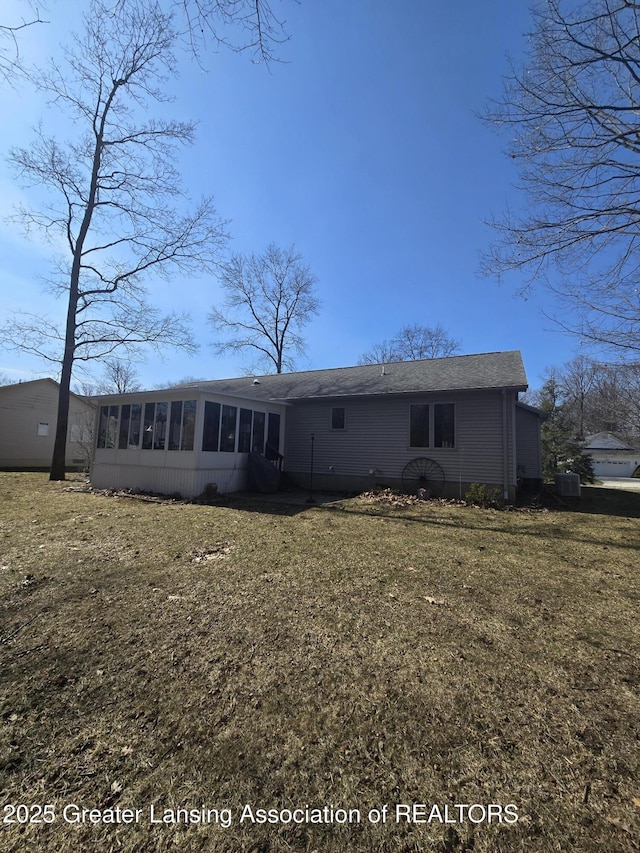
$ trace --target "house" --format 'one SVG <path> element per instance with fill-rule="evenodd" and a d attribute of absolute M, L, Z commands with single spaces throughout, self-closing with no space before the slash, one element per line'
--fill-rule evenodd
<path fill-rule="evenodd" d="M 593 470 L 596 477 L 631 477 L 640 465 L 640 452 L 624 442 L 609 432 L 600 432 L 586 438 L 585 447 L 585 453 L 591 456 L 593 464 Z"/>
<path fill-rule="evenodd" d="M 429 494 L 463 495 L 472 482 L 484 483 L 497 488 L 508 499 L 514 499 L 518 477 L 534 482 L 541 479 L 540 412 L 518 402 L 518 394 L 528 387 L 520 352 L 513 351 L 199 382 L 166 390 L 100 397 L 92 480 L 97 488 L 119 487 L 195 496 L 214 483 L 220 493 L 247 488 L 250 467 L 264 457 L 282 468 L 291 482 L 308 487 L 313 466 L 313 488 L 335 491 L 357 491 L 381 485 L 419 489 Z"/>
<path fill-rule="evenodd" d="M 56 430 L 59 384 L 51 378 L 45 378 L 0 387 L 0 468 L 48 468 L 51 463 Z M 69 427 L 66 450 L 66 463 L 68 467 L 85 467 L 88 463 L 91 453 L 93 425 L 95 420 L 95 405 L 85 398 L 72 393 L 70 399 Z"/>

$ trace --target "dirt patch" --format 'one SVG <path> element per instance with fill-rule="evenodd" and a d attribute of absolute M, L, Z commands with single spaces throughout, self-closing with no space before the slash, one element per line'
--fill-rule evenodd
<path fill-rule="evenodd" d="M 232 542 L 223 541 L 214 544 L 210 546 L 199 548 L 194 551 L 191 560 L 196 563 L 207 562 L 224 559 L 230 555 L 234 547 Z"/>

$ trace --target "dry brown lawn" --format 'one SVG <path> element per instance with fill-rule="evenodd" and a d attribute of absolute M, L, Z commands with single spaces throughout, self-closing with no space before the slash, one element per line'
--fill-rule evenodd
<path fill-rule="evenodd" d="M 640 850 L 639 551 L 640 495 L 612 496 L 603 490 L 589 490 L 579 511 L 497 511 L 439 503 L 394 507 L 360 497 L 325 506 L 290 506 L 237 498 L 217 507 L 86 493 L 80 481 L 51 485 L 43 474 L 0 473 L 0 774 L 2 851 L 184 851 L 360 853 L 570 851 L 612 853 Z M 274 810 L 276 822 L 262 823 L 259 809 Z"/>

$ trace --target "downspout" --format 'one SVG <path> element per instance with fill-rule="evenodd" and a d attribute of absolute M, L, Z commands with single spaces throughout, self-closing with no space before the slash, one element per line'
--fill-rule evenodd
<path fill-rule="evenodd" d="M 509 499 L 508 456 L 508 440 L 507 427 L 508 423 L 507 410 L 507 401 L 506 388 L 502 387 L 502 425 L 503 447 L 503 497 L 505 501 Z"/>

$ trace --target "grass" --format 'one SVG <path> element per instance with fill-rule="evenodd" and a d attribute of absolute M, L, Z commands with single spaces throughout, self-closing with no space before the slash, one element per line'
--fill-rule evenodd
<path fill-rule="evenodd" d="M 37 819 L 37 805 L 50 805 L 45 822 L 5 823 L 1 828 L 3 851 L 185 851 L 359 853 L 565 851 L 634 851 L 640 849 L 640 789 L 638 568 L 640 495 L 611 496 L 602 489 L 587 490 L 579 511 L 502 512 L 438 503 L 391 507 L 362 497 L 323 507 L 291 506 L 241 499 L 209 507 L 82 492 L 82 482 L 49 483 L 42 474 L 0 473 L 0 786 L 4 818 Z M 246 804 L 254 809 L 339 808 L 360 810 L 351 823 L 252 823 L 241 818 Z M 517 823 L 457 820 L 456 804 L 479 804 L 470 816 L 479 820 L 488 804 L 517 806 Z M 395 804 L 436 804 L 454 823 L 396 821 Z M 169 809 L 209 809 L 210 822 L 150 823 L 151 804 L 158 819 Z M 134 823 L 105 823 L 118 809 L 141 810 Z M 74 823 L 73 805 L 103 812 Z M 372 823 L 367 814 L 388 805 L 387 822 Z M 15 813 L 4 804 L 26 805 Z"/>

